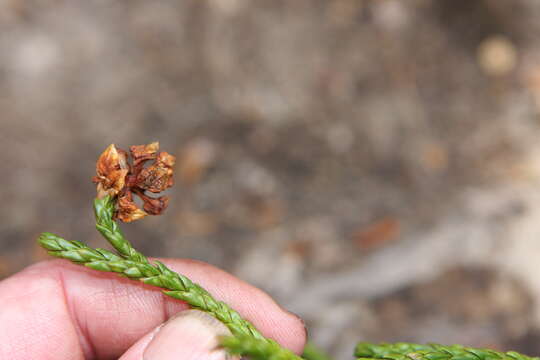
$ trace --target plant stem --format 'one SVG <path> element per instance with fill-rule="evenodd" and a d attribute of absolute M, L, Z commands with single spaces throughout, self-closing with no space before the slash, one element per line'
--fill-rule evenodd
<path fill-rule="evenodd" d="M 269 342 L 251 337 L 241 336 L 236 336 L 234 337 L 222 337 L 220 340 L 221 345 L 232 355 L 248 356 L 253 360 L 300 360 L 302 359 L 288 350 L 281 347 L 275 342 Z"/>
<path fill-rule="evenodd" d="M 320 349 L 312 343 L 308 342 L 305 347 L 303 351 L 302 358 L 306 359 L 307 360 L 331 360 L 331 358 L 324 351 Z"/>
<path fill-rule="evenodd" d="M 221 338 L 221 344 L 230 354 L 248 356 L 254 360 L 298 360 L 302 359 L 273 340 L 266 338 L 251 324 L 225 303 L 214 299 L 210 293 L 187 277 L 173 271 L 157 260 L 151 264 L 146 257 L 135 249 L 122 233 L 118 225 L 113 219 L 115 208 L 115 200 L 108 196 L 94 201 L 94 211 L 96 219 L 96 228 L 116 250 L 119 254 L 103 249 L 93 249 L 78 241 L 68 241 L 50 233 L 42 233 L 38 241 L 50 254 L 96 270 L 111 272 L 164 289 L 164 294 L 183 301 L 195 308 L 209 313 L 225 324 L 234 336 Z M 540 360 L 538 357 L 529 357 L 512 351 L 506 352 L 498 352 L 493 350 L 464 347 L 460 345 L 447 346 L 434 344 L 422 345 L 407 343 L 385 344 L 375 344 L 362 342 L 358 344 L 355 350 L 355 356 L 362 360 Z M 302 354 L 306 360 L 329 360 L 329 357 L 309 343 Z"/>
<path fill-rule="evenodd" d="M 538 357 L 529 357 L 513 351 L 505 352 L 498 352 L 493 350 L 477 348 L 470 348 L 459 345 L 445 345 L 433 344 L 423 345 L 407 343 L 385 344 L 375 344 L 362 342 L 358 344 L 355 350 L 355 356 L 359 359 L 410 360 L 540 360 Z"/>
<path fill-rule="evenodd" d="M 130 242 L 126 239 L 116 221 L 114 221 L 115 203 L 114 199 L 109 196 L 102 198 L 96 198 L 94 201 L 94 213 L 96 221 L 96 228 L 118 253 L 121 257 L 142 263 L 149 263 L 146 257 L 135 249 L 133 247 Z"/>
<path fill-rule="evenodd" d="M 223 302 L 215 300 L 206 290 L 186 277 L 171 270 L 162 263 L 157 261 L 153 265 L 147 261 L 126 259 L 104 249 L 93 249 L 80 242 L 74 241 L 68 241 L 50 233 L 42 233 L 38 242 L 53 256 L 69 260 L 73 262 L 99 271 L 114 272 L 129 278 L 165 289 L 164 294 L 184 301 L 193 307 L 210 313 L 225 324 L 235 336 L 240 335 L 266 340 L 252 324 L 242 318 L 238 313 Z"/>

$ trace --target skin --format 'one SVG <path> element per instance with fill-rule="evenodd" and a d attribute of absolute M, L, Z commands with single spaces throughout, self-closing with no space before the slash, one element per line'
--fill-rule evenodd
<path fill-rule="evenodd" d="M 99 272 L 61 260 L 53 260 L 36 264 L 0 282 L 0 359 L 23 360 L 31 359 L 56 360 L 138 358 L 154 329 L 175 314 L 189 308 L 185 304 L 162 294 L 160 289 L 122 278 L 113 274 Z M 306 338 L 305 327 L 299 318 L 278 306 L 268 295 L 225 272 L 208 264 L 192 260 L 160 259 L 173 270 L 186 275 L 204 287 L 218 299 L 226 302 L 252 323 L 266 336 L 274 339 L 284 346 L 298 353 L 302 351 Z"/>

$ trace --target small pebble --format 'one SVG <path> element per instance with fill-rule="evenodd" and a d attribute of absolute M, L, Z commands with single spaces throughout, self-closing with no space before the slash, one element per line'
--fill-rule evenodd
<path fill-rule="evenodd" d="M 478 48 L 478 62 L 481 68 L 487 75 L 494 76 L 501 76 L 509 74 L 515 68 L 517 61 L 517 51 L 513 43 L 507 37 L 500 35 L 495 35 L 488 38 L 481 42 L 480 46 Z"/>

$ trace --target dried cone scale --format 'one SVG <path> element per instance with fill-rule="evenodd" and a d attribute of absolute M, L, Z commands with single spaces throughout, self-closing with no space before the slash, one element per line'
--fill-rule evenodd
<path fill-rule="evenodd" d="M 159 215 L 165 210 L 168 204 L 168 197 L 162 196 L 156 198 L 147 195 L 146 192 L 159 193 L 173 186 L 173 170 L 175 162 L 175 157 L 166 152 L 159 152 L 159 142 L 154 142 L 149 144 L 131 146 L 129 152 L 116 148 L 114 144 L 109 145 L 98 159 L 96 166 L 96 175 L 92 181 L 97 184 L 97 197 L 102 199 L 106 196 L 117 197 L 117 205 L 114 217 L 124 222 L 129 222 L 140 219 L 148 215 Z M 134 195 L 139 197 L 143 203 L 142 210 L 134 200 Z"/>

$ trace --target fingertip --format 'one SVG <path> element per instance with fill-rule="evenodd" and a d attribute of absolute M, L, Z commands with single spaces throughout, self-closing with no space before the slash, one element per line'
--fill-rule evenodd
<path fill-rule="evenodd" d="M 56 259 L 34 264 L 14 277 L 28 277 L 20 281 L 42 287 L 48 284 L 57 291 L 56 296 L 67 304 L 70 315 L 66 320 L 71 318 L 83 343 L 94 344 L 85 348 L 85 353 L 89 352 L 88 348 L 95 352 L 105 356 L 112 356 L 124 350 L 138 338 L 177 312 L 186 309 L 186 304 L 164 296 L 159 289 L 118 277 L 113 274 L 95 271 L 76 265 L 64 260 Z M 199 260 L 162 260 L 171 269 L 185 275 L 208 290 L 215 298 L 228 304 L 254 325 L 266 336 L 275 340 L 285 347 L 297 353 L 302 352 L 306 339 L 305 327 L 301 319 L 283 309 L 266 293 L 220 269 Z M 10 288 L 18 287 L 19 280 L 13 280 L 3 285 L 13 284 Z M 32 301 L 40 304 L 45 296 L 40 299 L 33 297 Z M 120 323 L 125 334 L 121 334 Z"/>
<path fill-rule="evenodd" d="M 255 323 L 264 335 L 275 340 L 284 347 L 298 354 L 302 353 L 307 339 L 307 331 L 304 321 L 298 316 L 286 310 L 277 303 L 267 294 L 263 292 L 263 296 L 267 298 L 269 306 L 263 310 L 259 309 L 257 313 L 265 317 L 261 319 L 257 319 Z M 259 299 L 252 304 L 255 306 L 266 303 L 264 300 Z"/>
<path fill-rule="evenodd" d="M 308 333 L 307 328 L 305 322 L 302 318 L 292 312 L 286 311 L 289 316 L 289 328 L 294 330 L 292 335 L 286 337 L 290 343 L 287 347 L 296 353 L 300 355 L 303 351 L 307 341 Z"/>
<path fill-rule="evenodd" d="M 302 353 L 307 337 L 305 324 L 301 318 L 283 308 L 268 294 L 262 290 L 251 285 L 216 267 L 207 263 L 195 260 L 163 260 L 170 268 L 181 273 L 188 273 L 191 279 L 206 288 L 218 299 L 228 304 L 259 329 L 263 335 L 276 341 L 285 347 L 297 353 Z"/>

